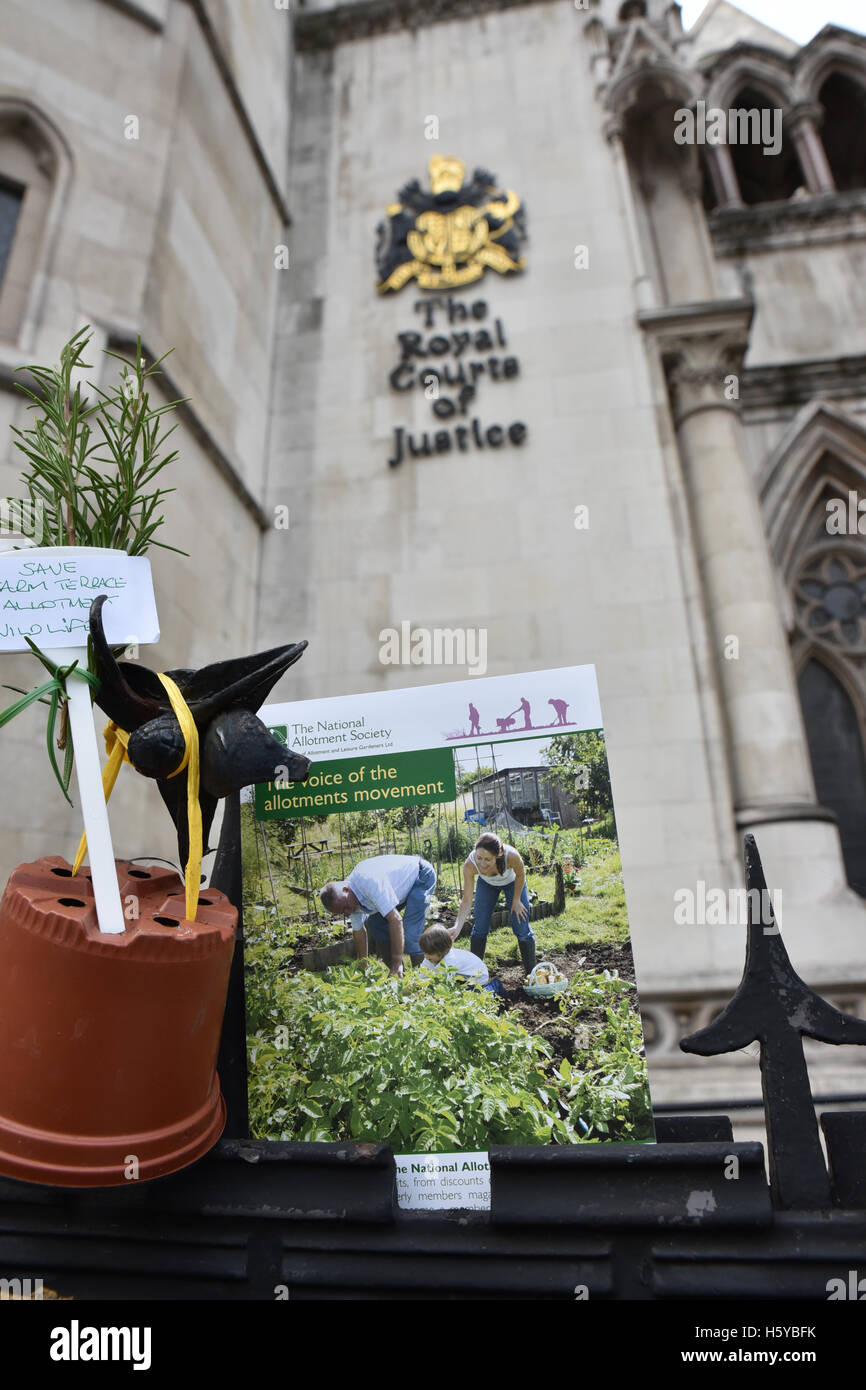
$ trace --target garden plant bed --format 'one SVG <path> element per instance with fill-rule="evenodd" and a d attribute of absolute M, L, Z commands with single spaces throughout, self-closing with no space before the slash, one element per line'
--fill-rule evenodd
<path fill-rule="evenodd" d="M 523 992 L 524 971 L 520 964 L 507 964 L 491 970 L 501 982 L 505 990 L 503 1004 L 516 1015 L 517 1019 L 528 1031 L 541 1035 L 550 1045 L 557 1061 L 564 1057 L 571 1061 L 575 1055 L 575 1030 L 561 1015 L 558 996 L 532 998 Z M 548 959 L 571 979 L 580 971 L 587 972 L 616 971 L 621 978 L 634 983 L 635 975 L 632 953 L 628 943 L 598 945 L 590 943 L 565 950 L 544 953 L 544 959 Z M 580 1021 L 590 1035 L 604 1023 L 604 1004 L 600 1001 L 597 1006 L 587 1008 L 581 1015 Z"/>
<path fill-rule="evenodd" d="M 569 1144 L 590 1141 L 645 1142 L 652 1132 L 618 845 L 614 839 L 598 836 L 585 850 L 575 830 L 544 838 L 542 846 L 526 837 L 527 884 L 538 960 L 555 962 L 570 982 L 568 989 L 550 998 L 529 999 L 523 992 L 524 970 L 502 900 L 492 917 L 484 960 L 492 977 L 501 979 L 506 996 L 466 988 L 451 972 L 412 969 L 407 959 L 401 981 L 389 977 L 390 947 L 367 939 L 371 958 L 365 969 L 356 962 L 347 919 L 333 918 L 319 905 L 320 886 L 341 880 L 368 850 L 423 854 L 437 872 L 426 924 L 453 927 L 462 895 L 462 867 L 475 833 L 451 826 L 436 840 L 436 823 L 407 826 L 404 810 L 369 816 L 377 838 L 356 834 L 355 814 L 329 817 L 316 832 L 304 832 L 307 848 L 298 856 L 301 832 L 291 822 L 257 819 L 252 802 L 241 807 L 249 1115 L 254 1136 L 283 1142 L 388 1142 L 401 1153 L 483 1150 L 497 1144 Z M 471 950 L 472 913 L 456 944 Z M 547 873 L 538 873 L 529 861 L 542 848 Z M 310 853 L 310 834 L 323 836 L 325 852 Z"/>

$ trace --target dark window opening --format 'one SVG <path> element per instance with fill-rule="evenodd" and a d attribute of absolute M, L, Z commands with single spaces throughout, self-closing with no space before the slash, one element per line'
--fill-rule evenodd
<path fill-rule="evenodd" d="M 702 201 L 705 211 L 709 213 L 719 206 L 719 200 L 710 170 L 708 157 L 702 153 L 700 163 L 702 184 L 701 195 Z"/>
<path fill-rule="evenodd" d="M 25 191 L 24 186 L 0 177 L 0 284 L 2 284 L 14 240 Z"/>
<path fill-rule="evenodd" d="M 866 187 L 866 88 L 843 74 L 835 73 L 827 78 L 820 91 L 819 98 L 825 114 L 821 131 L 821 136 L 837 190 L 841 192 Z"/>
<path fill-rule="evenodd" d="M 781 109 L 760 91 L 747 87 L 740 91 L 729 109 L 739 113 L 735 127 L 728 112 L 728 142 L 743 201 L 746 205 L 787 200 L 800 188 L 807 184 L 792 140 L 785 130 Z M 765 152 L 777 148 L 778 153 Z M 747 112 L 756 114 L 746 118 Z"/>
<path fill-rule="evenodd" d="M 811 660 L 800 675 L 799 688 L 818 801 L 834 811 L 837 816 L 846 873 L 850 887 L 866 898 L 866 762 L 857 713 L 851 700 L 839 680 L 819 661 Z"/>

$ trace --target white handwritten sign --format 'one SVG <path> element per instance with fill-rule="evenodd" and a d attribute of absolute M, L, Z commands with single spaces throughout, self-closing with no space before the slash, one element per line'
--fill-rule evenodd
<path fill-rule="evenodd" d="M 27 636 L 41 649 L 85 647 L 89 628 L 89 613 L 92 602 L 100 593 L 108 596 L 102 615 L 107 640 L 112 646 L 156 642 L 160 636 L 149 561 L 144 557 L 132 557 L 122 551 L 87 547 L 43 547 L 0 554 L 0 651 L 28 651 Z"/>
<path fill-rule="evenodd" d="M 160 637 L 149 560 L 116 550 L 91 547 L 41 547 L 0 554 L 0 652 L 28 651 L 27 636 L 41 649 L 50 649 L 59 667 L 78 662 L 81 669 L 86 669 L 90 606 L 101 593 L 109 597 L 102 614 L 107 641 L 113 646 L 154 642 Z M 99 928 L 102 933 L 123 934 L 125 926 L 101 776 L 89 687 L 74 670 L 66 680 L 69 718 Z"/>

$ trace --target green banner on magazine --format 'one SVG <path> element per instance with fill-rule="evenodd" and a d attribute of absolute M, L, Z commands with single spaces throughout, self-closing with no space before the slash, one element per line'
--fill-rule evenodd
<path fill-rule="evenodd" d="M 454 759 L 450 748 L 435 748 L 415 752 L 324 761 L 314 765 L 305 783 L 261 783 L 255 787 L 255 811 L 260 820 L 321 816 L 333 812 L 345 812 L 452 801 L 456 795 Z M 277 737 L 285 737 L 285 729 L 273 729 Z"/>

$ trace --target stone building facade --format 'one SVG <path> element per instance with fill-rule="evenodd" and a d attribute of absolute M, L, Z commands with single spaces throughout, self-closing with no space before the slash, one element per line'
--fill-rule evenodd
<path fill-rule="evenodd" d="M 173 345 L 170 387 L 193 398 L 180 421 L 184 473 L 171 522 L 201 569 L 158 559 L 157 586 L 168 663 L 306 636 L 312 646 L 276 695 L 306 697 L 456 678 L 460 671 L 382 665 L 379 632 L 402 625 L 486 630 L 489 674 L 594 662 L 598 673 L 656 1102 L 701 1104 L 758 1094 L 753 1059 L 697 1060 L 677 1053 L 677 1037 L 706 1021 L 740 977 L 743 928 L 676 924 L 672 905 L 683 887 L 739 888 L 742 834 L 755 832 L 772 890 L 782 891 L 784 936 L 797 970 L 839 1004 L 866 1012 L 866 680 L 863 599 L 866 571 L 856 503 L 866 492 L 866 37 L 829 26 L 802 48 L 719 0 L 686 33 L 668 0 L 365 0 L 251 8 L 205 0 L 89 1 L 72 17 L 44 1 L 44 22 L 21 4 L 2 44 L 0 181 L 28 188 L 0 295 L 3 426 L 20 410 L 6 388 L 13 363 L 48 356 L 84 321 L 115 346 L 141 333 L 151 354 Z M 430 156 L 458 158 L 518 197 L 525 214 L 524 269 L 433 292 L 414 284 L 377 292 L 376 233 L 413 179 L 429 193 Z M 47 783 L 43 810 L 22 796 L 41 760 L 36 732 L 9 773 L 3 840 L 5 866 L 44 850 L 46 828 L 69 835 Z M 470 396 L 434 413 L 421 369 L 468 326 L 491 336 Z M 821 1094 L 862 1094 L 863 1061 L 816 1047 L 812 1061 Z M 150 814 L 120 790 L 119 849 L 150 834 Z M 754 112 L 728 144 L 706 139 L 714 112 Z M 124 138 L 128 115 L 140 115 L 140 139 Z M 13 461 L 5 457 L 1 485 L 12 492 Z M 827 525 L 844 499 L 846 530 Z"/>
<path fill-rule="evenodd" d="M 9 426 L 26 424 L 24 404 L 14 388 L 15 369 L 25 362 L 56 362 L 61 345 L 86 323 L 93 327 L 87 377 L 98 384 L 115 379 L 116 365 L 101 350 L 133 351 L 138 334 L 151 361 L 173 346 L 164 371 L 167 397 L 187 397 L 174 439 L 181 457 L 166 508 L 165 541 L 189 552 L 191 562 L 169 552 L 151 552 L 162 639 L 146 656 L 152 666 L 194 665 L 253 649 L 263 516 L 262 508 L 278 283 L 274 247 L 286 243 L 291 31 L 288 13 L 274 9 L 262 20 L 216 0 L 192 4 L 145 0 L 115 5 L 92 0 L 70 7 L 44 0 L 8 2 L 0 31 L 0 209 L 6 258 L 0 294 L 0 492 L 14 498 L 22 458 L 12 446 Z M 77 826 L 46 767 L 43 723 L 34 710 L 3 731 L 2 871 L 45 852 L 74 853 Z M 116 852 L 176 856 L 175 838 L 155 787 L 120 777 L 111 805 Z M 32 660 L 5 657 L 3 680 L 21 687 L 34 682 Z"/>

